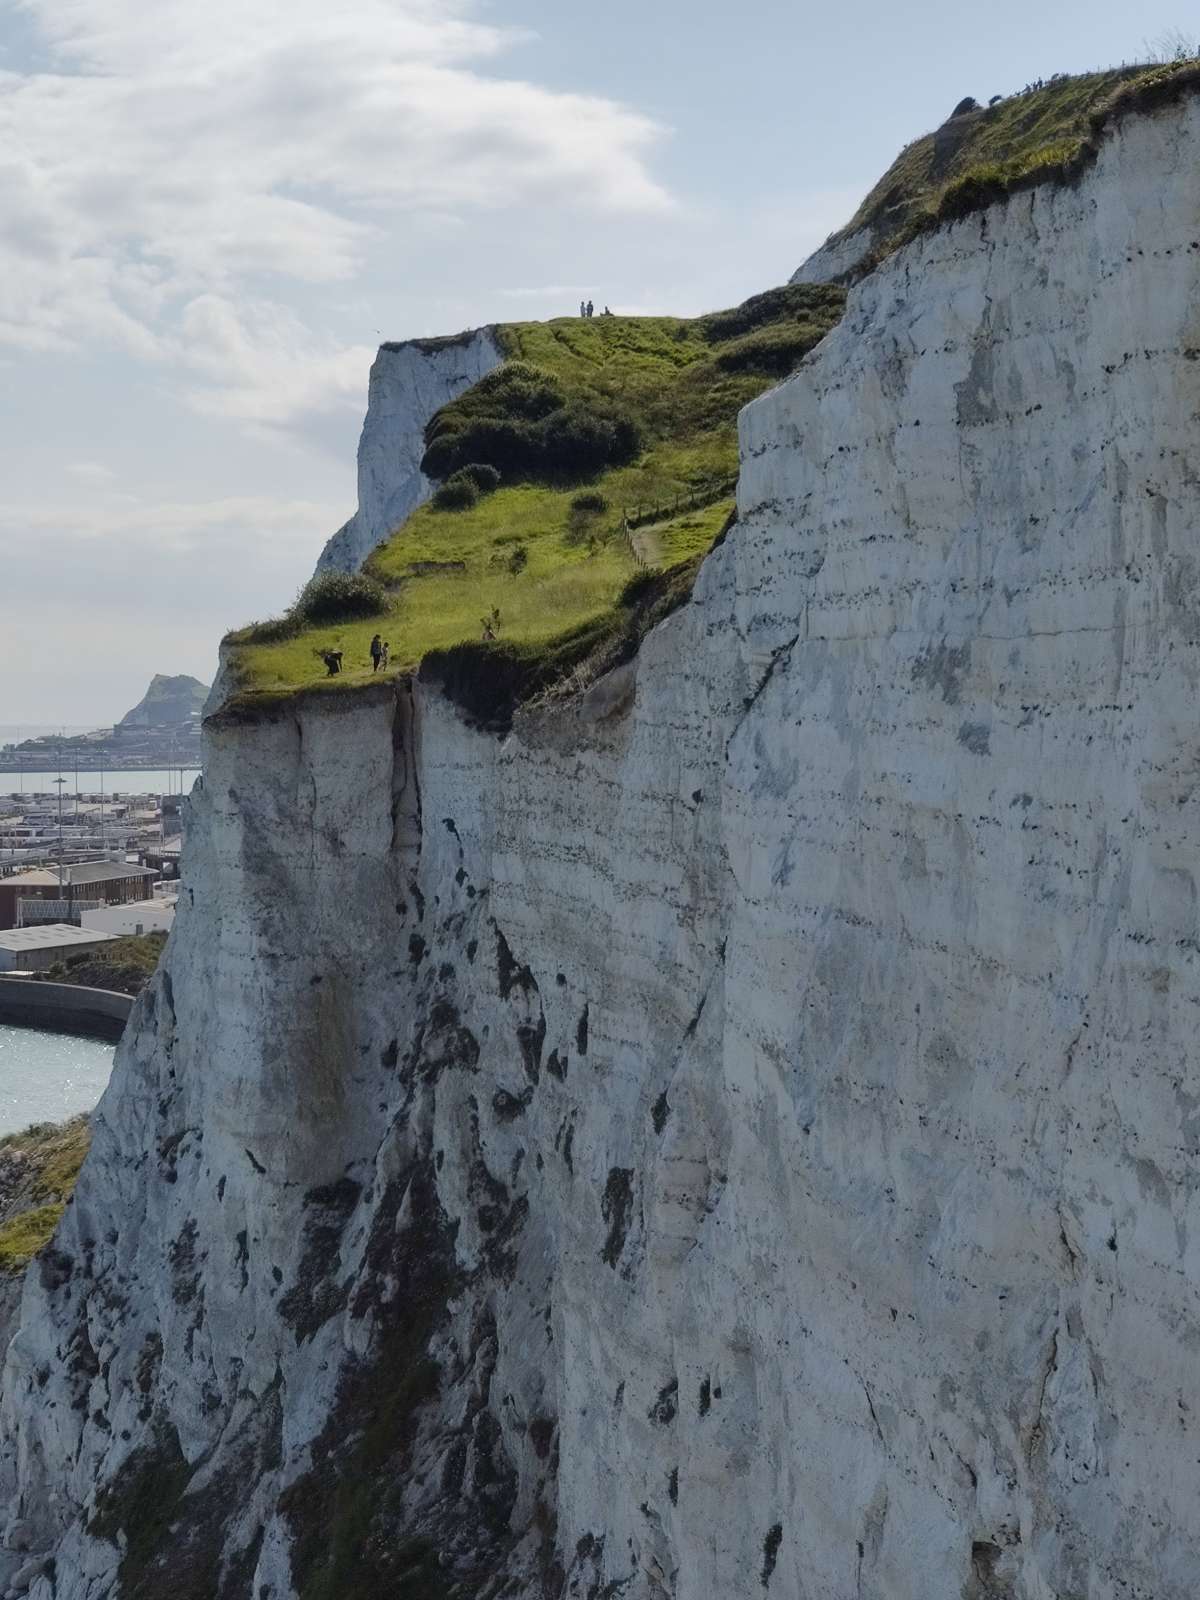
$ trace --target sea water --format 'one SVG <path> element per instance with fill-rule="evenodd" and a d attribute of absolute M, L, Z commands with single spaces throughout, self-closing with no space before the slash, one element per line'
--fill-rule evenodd
<path fill-rule="evenodd" d="M 64 804 L 76 794 L 112 796 L 116 794 L 151 795 L 188 794 L 199 774 L 197 769 L 183 768 L 107 771 L 87 771 L 64 768 L 61 775 L 65 779 L 62 789 Z M 10 795 L 50 796 L 53 801 L 58 793 L 55 772 L 0 772 L 0 795 L 7 800 Z"/>
<path fill-rule="evenodd" d="M 111 1072 L 115 1048 L 113 1044 L 52 1032 L 16 1027 L 0 1023 L 0 1136 L 16 1132 L 38 1122 L 60 1122 L 76 1114 L 93 1110 L 106 1086 Z"/>

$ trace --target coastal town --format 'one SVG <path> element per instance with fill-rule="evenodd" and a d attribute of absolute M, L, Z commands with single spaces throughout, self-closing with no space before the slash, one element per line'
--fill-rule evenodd
<path fill-rule="evenodd" d="M 170 931 L 180 888 L 189 771 L 199 765 L 199 718 L 206 687 L 193 678 L 155 676 L 143 700 L 113 727 L 77 737 L 47 736 L 0 748 L 0 766 L 9 792 L 0 793 L 0 974 L 44 972 L 92 952 L 110 941 Z M 154 788 L 128 784 L 130 775 L 157 767 Z"/>
<path fill-rule="evenodd" d="M 0 795 L 0 973 L 44 970 L 83 950 L 125 935 L 170 931 L 180 890 L 185 798 L 178 795 L 80 793 L 66 801 L 56 794 Z"/>

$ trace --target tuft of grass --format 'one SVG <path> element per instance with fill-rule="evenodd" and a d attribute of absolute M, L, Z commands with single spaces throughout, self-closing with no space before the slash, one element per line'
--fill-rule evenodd
<path fill-rule="evenodd" d="M 624 531 L 624 516 L 645 521 L 646 508 L 673 505 L 737 478 L 737 412 L 796 365 L 842 316 L 846 291 L 823 285 L 783 287 L 729 311 L 698 318 L 610 317 L 506 325 L 496 332 L 508 361 L 430 424 L 430 446 L 496 410 L 498 393 L 531 418 L 549 417 L 566 396 L 600 414 L 624 413 L 635 425 L 642 446 L 634 459 L 603 466 L 584 489 L 566 468 L 549 472 L 550 481 L 516 481 L 506 472 L 499 486 L 452 516 L 423 505 L 374 552 L 364 569 L 386 592 L 386 612 L 368 623 L 345 619 L 268 638 L 246 631 L 229 639 L 236 690 L 227 714 L 240 717 L 273 707 L 300 689 L 343 695 L 375 682 L 367 646 L 377 630 L 390 640 L 392 669 L 407 672 L 435 654 L 450 679 L 459 681 L 458 664 L 494 661 L 502 719 L 511 714 L 513 694 L 544 693 L 558 672 L 574 672 L 589 649 L 623 630 L 618 597 L 639 564 Z M 663 569 L 688 563 L 710 545 L 729 515 L 728 499 L 655 528 Z M 319 655 L 326 650 L 343 651 L 343 673 L 325 681 Z M 484 620 L 499 610 L 497 639 L 485 640 Z"/>
<path fill-rule="evenodd" d="M 6 1216 L 0 1228 L 0 1273 L 18 1272 L 49 1242 L 72 1193 L 91 1142 L 90 1121 L 85 1115 L 61 1124 L 37 1124 L 0 1140 L 0 1169 L 4 1174 Z"/>
<path fill-rule="evenodd" d="M 50 1241 L 65 1209 L 65 1202 L 53 1202 L 22 1212 L 0 1228 L 0 1272 L 11 1273 L 22 1270 Z"/>

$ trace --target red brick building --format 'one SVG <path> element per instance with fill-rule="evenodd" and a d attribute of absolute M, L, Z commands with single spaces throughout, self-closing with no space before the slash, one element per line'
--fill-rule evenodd
<path fill-rule="evenodd" d="M 144 899 L 159 874 L 151 869 L 119 861 L 100 861 L 68 865 L 60 868 L 33 868 L 0 880 L 0 930 L 16 928 L 19 920 L 18 902 L 22 900 L 66 902 L 53 920 L 68 922 L 78 920 L 72 909 L 79 902 L 121 904 Z"/>

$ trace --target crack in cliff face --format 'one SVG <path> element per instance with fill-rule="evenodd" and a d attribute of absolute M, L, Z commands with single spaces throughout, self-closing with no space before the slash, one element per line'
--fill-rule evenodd
<path fill-rule="evenodd" d="M 419 860 L 420 842 L 423 837 L 423 813 L 419 767 L 415 753 L 416 719 L 411 682 L 406 678 L 397 680 L 392 721 L 392 766 L 391 803 L 392 833 L 391 848 L 393 856 L 400 857 L 415 852 Z"/>
<path fill-rule="evenodd" d="M 776 648 L 772 653 L 768 664 L 750 695 L 743 700 L 742 709 L 726 739 L 725 750 L 727 760 L 731 746 L 759 700 L 779 669 L 785 663 L 802 636 L 798 633 L 785 643 Z"/>

